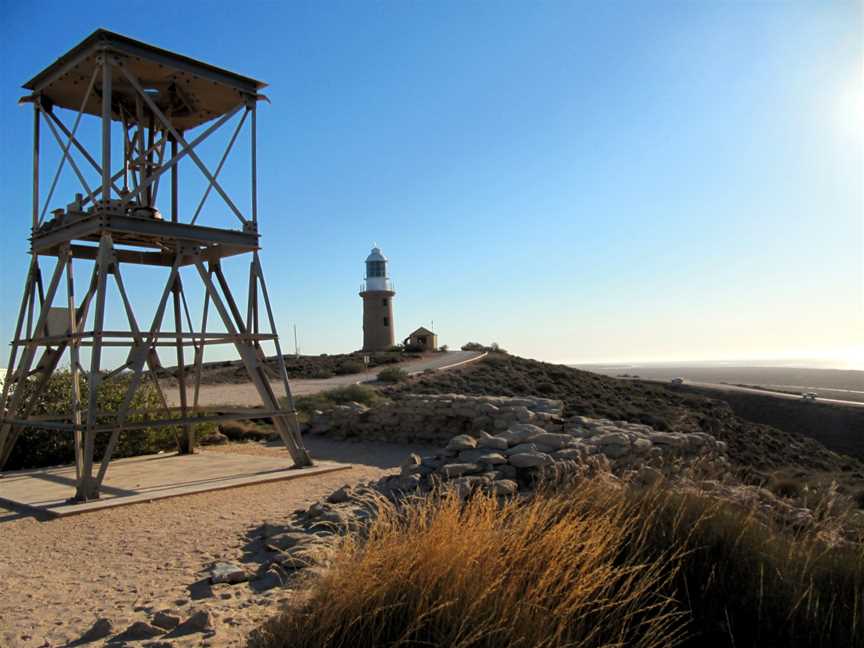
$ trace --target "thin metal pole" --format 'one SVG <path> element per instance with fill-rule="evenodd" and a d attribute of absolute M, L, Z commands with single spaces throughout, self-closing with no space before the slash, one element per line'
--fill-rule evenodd
<path fill-rule="evenodd" d="M 38 104 L 34 102 L 34 124 L 33 155 L 33 182 L 32 195 L 33 203 L 32 226 L 34 230 L 38 227 L 39 215 L 39 181 L 40 135 L 40 116 Z"/>
<path fill-rule="evenodd" d="M 14 374 L 15 364 L 17 357 L 18 349 L 21 344 L 21 334 L 28 303 L 33 290 L 33 282 L 34 270 L 36 259 L 35 254 L 31 261 L 30 266 L 28 270 L 24 293 L 20 305 L 14 337 L 12 342 L 7 370 L 0 399 L 0 412 L 5 411 L 6 402 Z"/>
<path fill-rule="evenodd" d="M 149 118 L 149 128 L 147 140 L 147 149 L 146 156 L 142 161 L 147 171 L 147 178 L 153 173 L 153 150 L 155 138 L 155 119 L 151 111 Z M 146 206 L 153 206 L 154 194 L 153 196 L 154 185 L 150 185 L 146 192 Z"/>
<path fill-rule="evenodd" d="M 205 140 L 229 120 L 238 111 L 244 106 L 240 104 L 221 117 L 190 143 L 183 140 L 177 140 L 184 148 L 179 152 L 177 156 L 165 163 L 160 169 L 155 172 L 154 176 L 145 180 L 143 177 L 135 191 L 124 199 L 124 203 L 128 203 L 134 198 L 143 193 L 151 183 L 164 173 L 168 172 L 171 168 L 187 155 L 191 155 L 193 149 Z M 84 202 L 87 202 L 86 197 Z"/>
<path fill-rule="evenodd" d="M 151 111 L 171 134 L 175 137 L 199 168 L 241 222 L 245 224 L 247 220 L 239 210 L 231 199 L 216 180 L 198 156 L 169 120 L 144 91 L 135 75 L 125 66 L 120 66 L 121 71 L 140 96 Z M 237 111 L 242 107 L 241 103 L 236 107 Z M 233 114 L 229 112 L 226 116 Z"/>
<path fill-rule="evenodd" d="M 213 175 L 214 179 L 218 179 L 219 175 L 230 152 L 238 136 L 249 111 L 247 110 L 242 116 L 233 134 Z M 208 184 L 204 194 L 201 199 L 194 213 L 191 224 L 195 223 L 207 199 L 212 188 L 212 184 Z"/>
<path fill-rule="evenodd" d="M 65 263 L 58 257 L 57 263 L 46 296 L 40 311 L 36 326 L 36 331 L 44 329 L 50 307 L 62 276 Z M 29 340 L 21 357 L 19 367 L 14 371 L 13 376 L 17 376 L 17 381 L 23 381 L 30 370 L 37 348 L 37 344 L 31 340 Z M 2 463 L 11 451 L 11 445 L 7 448 L 7 439 L 11 431 L 11 425 L 5 423 L 0 426 L 0 469 L 2 469 Z M 11 398 L 5 413 L 7 419 L 15 416 L 24 393 L 23 389 L 16 389 Z M 33 295 L 31 291 L 31 305 Z"/>
<path fill-rule="evenodd" d="M 188 406 L 186 386 L 186 376 L 184 351 L 182 335 L 181 296 L 182 286 L 179 273 L 177 273 L 172 289 L 173 293 L 173 307 L 176 337 L 177 377 L 182 418 L 186 418 L 188 414 L 187 410 Z M 183 425 L 186 433 L 186 443 L 185 454 L 194 454 L 195 449 L 194 436 L 194 430 L 191 424 L 187 423 Z"/>
<path fill-rule="evenodd" d="M 199 398 L 205 347 L 205 335 L 206 337 L 210 297 L 210 293 L 205 291 L 202 317 L 201 332 L 201 339 L 200 348 L 196 356 L 195 379 L 193 397 L 193 411 L 197 413 L 199 406 Z"/>
<path fill-rule="evenodd" d="M 109 234 L 103 234 L 100 241 L 99 251 L 96 263 L 98 268 L 96 305 L 93 334 L 93 345 L 91 351 L 91 364 L 88 379 L 89 399 L 84 444 L 83 470 L 76 487 L 76 500 L 87 501 L 98 495 L 93 475 L 94 454 L 97 419 L 98 391 L 101 380 L 100 369 L 105 308 L 107 273 L 109 258 L 113 252 L 113 243 Z"/>
<path fill-rule="evenodd" d="M 214 306 L 229 333 L 234 339 L 235 347 L 246 369 L 260 396 L 267 411 L 278 411 L 282 409 L 268 381 L 262 371 L 254 348 L 244 336 L 238 335 L 238 331 L 228 310 L 219 295 L 199 255 L 194 262 L 206 290 L 210 294 Z M 297 466 L 312 466 L 312 460 L 302 443 L 296 424 L 296 417 L 293 413 L 293 403 L 291 403 L 292 413 L 273 416 L 273 422 L 283 441 Z M 225 296 L 231 303 L 230 293 Z"/>
<path fill-rule="evenodd" d="M 80 182 L 86 194 L 91 194 L 91 189 L 84 176 L 74 159 L 69 152 L 70 145 L 75 141 L 74 134 L 70 135 L 69 141 L 64 145 L 53 122 L 54 120 L 48 119 L 47 123 L 55 139 L 64 152 L 64 156 L 68 157 L 69 162 Z M 48 206 L 46 201 L 45 210 Z"/>
<path fill-rule="evenodd" d="M 293 326 L 294 335 L 295 349 L 295 358 L 299 359 L 299 349 L 297 335 L 297 329 L 296 322 Z"/>
<path fill-rule="evenodd" d="M 75 138 L 74 133 L 52 112 L 43 112 L 65 135 L 70 138 L 72 144 L 82 155 L 101 177 L 102 169 L 86 148 Z M 126 169 L 124 164 L 124 168 L 113 175 L 111 179 L 113 188 L 119 195 L 121 192 L 116 182 L 120 177 L 125 175 Z M 89 190 L 88 196 L 95 192 Z M 97 194 L 102 187 L 97 187 Z M 123 182 L 126 183 L 125 177 Z"/>
<path fill-rule="evenodd" d="M 102 59 L 102 199 L 106 206 L 111 196 L 111 111 L 112 89 L 112 68 L 110 58 L 105 52 Z"/>
<path fill-rule="evenodd" d="M 254 102 L 251 109 L 251 176 L 252 222 L 257 224 L 257 106 Z"/>
<path fill-rule="evenodd" d="M 81 392 L 80 377 L 78 368 L 80 339 L 77 335 L 79 329 L 74 292 L 73 259 L 71 249 L 67 247 L 65 251 L 66 257 L 67 292 L 67 301 L 69 313 L 69 327 L 70 337 L 68 342 L 70 350 L 70 366 L 72 383 L 71 388 L 71 400 L 72 420 L 75 427 L 73 434 L 74 444 L 76 475 L 76 481 L 80 479 L 83 466 L 81 420 Z"/>
<path fill-rule="evenodd" d="M 178 222 L 179 215 L 178 210 L 179 188 L 178 181 L 179 183 L 179 169 L 177 164 L 171 167 L 171 218 L 172 222 Z M 177 157 L 177 140 L 171 135 L 170 140 L 171 145 L 170 150 L 172 160 Z"/>
<path fill-rule="evenodd" d="M 95 488 L 97 493 L 102 484 L 121 432 L 127 421 L 131 404 L 143 376 L 143 367 L 148 361 L 156 333 L 160 328 L 169 292 L 177 277 L 177 262 L 173 267 L 158 307 L 146 341 L 142 335 L 125 289 L 120 271 L 119 264 L 115 259 L 114 268 L 114 278 L 126 311 L 127 317 L 135 342 L 134 351 L 130 355 L 134 356 L 130 367 L 132 372 L 123 401 L 117 411 L 110 439 L 102 458 L 96 478 Z"/>

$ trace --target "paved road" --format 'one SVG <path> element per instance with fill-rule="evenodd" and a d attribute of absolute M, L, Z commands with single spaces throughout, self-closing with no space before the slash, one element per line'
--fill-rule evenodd
<path fill-rule="evenodd" d="M 257 392 L 250 382 L 240 384 L 226 384 L 202 385 L 199 398 L 199 404 L 206 407 L 228 405 L 248 407 L 260 406 L 261 402 Z M 298 379 L 290 381 L 292 392 L 295 396 L 312 394 L 357 383 L 374 381 L 381 367 L 363 373 L 343 375 L 325 379 Z M 436 370 L 446 369 L 480 359 L 484 354 L 472 351 L 451 351 L 432 355 L 416 360 L 403 362 L 396 365 L 411 374 L 417 374 L 429 369 Z M 165 392 L 171 406 L 179 406 L 179 392 L 174 388 L 168 388 Z M 277 395 L 283 395 L 282 382 L 272 382 Z M 190 404 L 192 399 L 192 388 L 188 390 Z"/>
<path fill-rule="evenodd" d="M 712 390 L 730 392 L 741 392 L 792 400 L 803 401 L 801 395 L 742 386 L 691 381 L 687 380 L 684 384 L 685 387 L 690 386 L 710 389 Z M 853 401 L 818 397 L 815 402 L 864 408 L 864 402 Z M 645 380 L 645 382 L 654 382 L 660 384 L 669 385 L 669 381 L 653 380 Z"/>

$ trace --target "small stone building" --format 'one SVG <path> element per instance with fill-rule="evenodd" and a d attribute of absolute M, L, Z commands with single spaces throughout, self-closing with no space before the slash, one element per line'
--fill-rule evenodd
<path fill-rule="evenodd" d="M 413 332 L 403 341 L 406 348 L 422 351 L 435 351 L 438 347 L 438 342 L 437 335 L 424 327 L 420 327 Z"/>

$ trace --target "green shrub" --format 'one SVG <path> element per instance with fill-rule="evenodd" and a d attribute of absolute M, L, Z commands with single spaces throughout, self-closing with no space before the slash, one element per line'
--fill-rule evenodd
<path fill-rule="evenodd" d="M 23 430 L 5 468 L 9 470 L 74 463 L 74 438 L 71 432 L 34 428 Z M 64 416 L 70 411 L 72 383 L 71 372 L 58 370 L 39 393 L 35 394 L 36 385 L 34 380 L 27 381 L 22 387 L 28 392 L 25 399 L 35 398 L 31 416 Z M 178 430 L 174 427 L 161 427 L 121 432 L 112 458 L 118 458 L 158 452 L 177 448 Z M 111 424 L 125 396 L 129 377 L 122 374 L 100 384 L 97 399 L 97 409 L 104 414 L 96 419 L 98 424 Z M 157 418 L 163 418 L 160 401 L 154 387 L 148 383 L 141 383 L 133 399 L 130 410 L 135 413 L 129 416 L 128 423 L 138 423 Z M 97 433 L 95 440 L 95 456 L 98 460 L 104 452 L 111 433 L 107 431 Z M 88 380 L 81 379 L 82 402 L 85 408 L 89 397 Z"/>
<path fill-rule="evenodd" d="M 346 360 L 336 366 L 334 370 L 337 375 L 344 375 L 362 373 L 366 368 L 365 364 L 361 361 L 357 360 Z"/>
<path fill-rule="evenodd" d="M 307 422 L 315 410 L 327 410 L 335 405 L 356 402 L 370 406 L 380 401 L 381 397 L 374 389 L 366 385 L 354 384 L 315 394 L 300 396 L 295 398 L 295 406 L 302 422 Z"/>
<path fill-rule="evenodd" d="M 258 425 L 251 421 L 231 421 L 222 423 L 219 426 L 218 430 L 232 441 L 245 441 L 249 440 L 256 441 L 260 441 L 267 440 L 276 434 L 273 429 Z"/>
<path fill-rule="evenodd" d="M 407 381 L 408 375 L 406 371 L 398 367 L 389 367 L 379 372 L 377 377 L 380 382 L 397 383 Z"/>
<path fill-rule="evenodd" d="M 336 375 L 333 371 L 323 368 L 319 368 L 312 371 L 309 377 L 313 379 L 326 379 L 331 378 Z"/>
<path fill-rule="evenodd" d="M 330 390 L 324 393 L 328 400 L 337 404 L 342 404 L 350 402 L 357 402 L 369 406 L 380 400 L 380 396 L 373 388 L 366 385 L 359 384 L 355 384 Z"/>

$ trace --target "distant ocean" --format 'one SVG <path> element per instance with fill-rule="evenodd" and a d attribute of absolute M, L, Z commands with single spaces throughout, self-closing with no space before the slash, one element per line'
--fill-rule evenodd
<path fill-rule="evenodd" d="M 670 380 L 677 377 L 694 382 L 713 384 L 745 385 L 798 393 L 808 391 L 816 392 L 821 397 L 864 402 L 864 370 L 844 369 L 825 367 L 802 366 L 797 362 L 784 360 L 783 364 L 767 362 L 756 364 L 740 362 L 713 362 L 585 363 L 568 365 L 584 370 L 616 377 L 637 377 L 650 380 Z"/>

